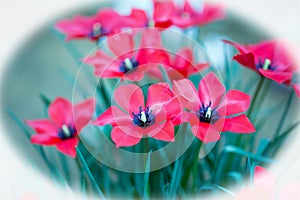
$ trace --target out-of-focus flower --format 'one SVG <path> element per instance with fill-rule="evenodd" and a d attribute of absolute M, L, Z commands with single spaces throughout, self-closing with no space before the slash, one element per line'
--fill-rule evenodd
<path fill-rule="evenodd" d="M 168 74 L 171 80 L 178 80 L 183 78 L 187 78 L 192 75 L 195 74 L 199 73 L 208 67 L 209 67 L 209 63 L 194 63 L 194 58 L 192 50 L 189 48 L 184 48 L 177 52 L 175 58 L 170 62 L 170 66 L 167 68 L 168 72 Z"/>
<path fill-rule="evenodd" d="M 258 72 L 259 74 L 280 84 L 284 83 L 289 84 L 292 78 L 293 74 L 295 70 L 295 64 L 288 51 L 283 43 L 279 41 L 272 40 L 270 41 L 266 41 L 256 44 L 243 45 L 241 44 L 229 41 L 223 41 L 234 46 L 238 50 L 240 54 L 234 56 L 234 60 L 247 67 Z"/>
<path fill-rule="evenodd" d="M 126 80 L 137 81 L 141 80 L 147 72 L 150 75 L 156 76 L 159 72 L 158 65 L 163 65 L 168 63 L 168 55 L 160 48 L 162 47 L 160 33 L 155 29 L 147 29 L 142 32 L 142 37 L 140 46 L 136 51 L 135 49 L 134 40 L 133 36 L 128 33 L 121 33 L 108 38 L 107 42 L 109 47 L 111 51 L 116 57 L 111 57 L 101 50 L 97 51 L 94 56 L 89 56 L 85 58 L 83 62 L 93 65 L 95 69 L 95 75 L 104 78 L 121 78 Z"/>
<path fill-rule="evenodd" d="M 114 98 L 119 107 L 115 106 L 111 106 L 94 121 L 94 125 L 103 126 L 109 124 L 113 126 L 111 137 L 117 147 L 126 146 L 132 146 L 136 144 L 144 137 L 151 137 L 156 139 L 170 142 L 174 141 L 174 126 L 175 126 L 181 123 L 181 114 L 180 103 L 170 89 L 168 84 L 164 83 L 158 83 L 152 85 L 148 88 L 148 92 L 146 104 L 145 104 L 143 92 L 137 85 L 131 84 L 119 86 L 114 93 Z"/>
<path fill-rule="evenodd" d="M 255 167 L 254 176 L 254 180 L 253 187 L 244 189 L 239 193 L 237 195 L 236 199 L 239 200 L 248 200 L 259 199 L 270 200 L 274 199 L 274 187 L 275 179 L 265 168 L 258 166 Z"/>
<path fill-rule="evenodd" d="M 269 172 L 264 168 L 259 166 L 255 166 L 254 177 L 254 181 L 252 187 L 248 187 L 243 189 L 242 191 L 237 194 L 236 199 L 239 200 L 247 200 L 260 199 L 269 200 L 278 199 L 274 196 L 278 196 L 280 200 L 300 200 L 300 193 L 299 189 L 300 183 L 299 181 L 291 181 L 287 183 L 285 183 L 283 187 L 278 189 L 275 188 L 276 178 Z"/>
<path fill-rule="evenodd" d="M 174 81 L 173 87 L 174 93 L 179 96 L 180 100 L 188 110 L 184 115 L 183 120 L 189 122 L 192 127 L 192 133 L 199 139 L 205 143 L 213 142 L 219 140 L 220 136 L 220 132 L 249 133 L 255 132 L 255 128 L 245 114 L 240 114 L 249 108 L 251 97 L 245 93 L 237 90 L 230 90 L 225 94 L 225 88 L 213 73 L 209 73 L 200 81 L 199 85 L 198 92 L 191 81 L 187 79 L 183 79 L 178 81 Z"/>
<path fill-rule="evenodd" d="M 55 145 L 59 151 L 72 157 L 76 157 L 76 147 L 78 144 L 79 140 L 78 136 L 82 128 L 91 120 L 94 109 L 94 99 L 88 99 L 76 105 L 72 109 L 72 104 L 66 98 L 58 97 L 50 104 L 48 110 L 48 114 L 50 119 L 26 120 L 26 122 L 29 126 L 35 130 L 37 134 L 31 136 L 31 142 L 35 144 L 48 146 Z"/>
<path fill-rule="evenodd" d="M 66 35 L 66 40 L 76 39 L 81 38 L 87 38 L 93 40 L 98 40 L 100 37 L 114 34 L 120 32 L 123 28 L 128 26 L 125 19 L 112 9 L 107 8 L 99 11 L 96 15 L 92 16 L 84 16 L 76 15 L 73 19 L 67 20 L 62 20 L 56 23 L 55 28 Z"/>
<path fill-rule="evenodd" d="M 172 21 L 171 19 L 173 15 L 174 11 L 174 5 L 173 1 L 169 0 L 165 1 L 166 0 L 154 0 L 153 3 L 154 8 L 153 15 L 151 16 L 147 16 L 146 12 L 143 10 L 135 8 L 133 8 L 130 15 L 124 17 L 127 21 L 129 25 L 129 27 L 134 28 L 152 27 L 163 28 L 167 28 L 171 26 L 172 25 Z"/>
<path fill-rule="evenodd" d="M 180 7 L 176 6 L 175 9 L 172 19 L 173 24 L 181 28 L 187 28 L 193 26 L 199 26 L 206 25 L 213 22 L 217 20 L 221 20 L 225 18 L 225 13 L 224 9 L 222 5 L 210 4 L 212 3 L 205 2 L 201 11 L 198 11 L 193 8 L 190 4 L 188 0 L 185 0 L 184 3 L 183 7 Z"/>
<path fill-rule="evenodd" d="M 293 88 L 295 91 L 296 95 L 300 98 L 300 85 L 298 82 L 297 84 L 293 84 Z"/>

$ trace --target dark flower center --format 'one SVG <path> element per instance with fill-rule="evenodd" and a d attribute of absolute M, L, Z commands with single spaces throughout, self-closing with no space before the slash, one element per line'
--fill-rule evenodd
<path fill-rule="evenodd" d="M 139 64 L 134 58 L 128 59 L 130 58 L 125 58 L 122 62 L 120 66 L 120 71 L 126 73 L 137 68 Z"/>
<path fill-rule="evenodd" d="M 101 36 L 102 35 L 106 35 L 107 33 L 103 28 L 99 22 L 97 22 L 93 24 L 92 29 L 89 35 L 90 38 L 96 38 Z"/>
<path fill-rule="evenodd" d="M 256 69 L 258 69 L 262 68 L 261 69 L 274 71 L 276 68 L 277 67 L 273 66 L 271 60 L 267 58 L 266 60 L 265 58 L 263 62 L 260 58 L 259 61 L 259 62 L 256 67 L 258 68 Z"/>
<path fill-rule="evenodd" d="M 210 123 L 212 118 L 213 112 L 214 112 L 211 107 L 211 102 L 209 102 L 209 103 L 206 107 L 203 102 L 202 104 L 199 111 L 199 118 L 201 122 L 203 122 Z"/>
<path fill-rule="evenodd" d="M 141 105 L 139 112 L 140 113 L 134 114 L 136 113 L 132 112 L 133 116 L 133 123 L 141 127 L 146 127 L 154 123 L 155 119 L 153 113 L 152 115 L 152 111 L 149 110 L 149 107 L 146 108 L 146 110 L 143 110 Z"/>
<path fill-rule="evenodd" d="M 72 126 L 68 126 L 64 124 L 59 130 L 58 135 L 58 137 L 62 139 L 62 140 L 74 137 L 76 132 L 76 128 Z"/>

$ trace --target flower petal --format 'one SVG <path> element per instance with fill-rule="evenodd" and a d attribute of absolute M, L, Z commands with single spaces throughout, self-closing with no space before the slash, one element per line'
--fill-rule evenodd
<path fill-rule="evenodd" d="M 88 124 L 88 123 L 91 119 L 92 118 L 95 107 L 95 100 L 94 98 L 90 98 L 74 106 L 74 111 L 73 113 L 74 117 L 74 121 L 77 132 L 79 133 L 82 128 L 86 125 Z"/>
<path fill-rule="evenodd" d="M 114 127 L 111 133 L 111 137 L 113 141 L 116 145 L 117 147 L 126 146 L 131 146 L 135 145 L 141 140 L 142 136 L 141 134 L 141 137 L 138 137 L 138 134 L 140 133 L 133 133 L 136 132 L 136 131 L 137 130 L 132 127 L 130 132 L 126 132 L 125 133 L 124 128 L 128 128 L 129 127 L 121 127 L 117 126 L 115 127 Z M 127 130 L 129 129 L 125 129 Z M 128 134 L 129 133 L 131 134 Z"/>
<path fill-rule="evenodd" d="M 26 120 L 25 123 L 26 123 L 38 133 L 42 133 L 57 132 L 57 128 L 55 126 L 50 120 L 46 119 L 39 119 L 37 120 Z"/>
<path fill-rule="evenodd" d="M 245 114 L 242 115 L 230 118 L 225 118 L 224 126 L 223 127 L 222 132 L 226 132 L 243 133 L 252 133 L 256 131 L 257 130 L 255 128 L 251 122 Z"/>
<path fill-rule="evenodd" d="M 73 119 L 72 106 L 70 101 L 64 98 L 60 97 L 58 97 L 51 103 L 48 109 L 48 113 L 50 117 L 55 123 L 58 127 L 61 127 L 63 125 L 68 125 L 73 124 Z"/>
<path fill-rule="evenodd" d="M 126 33 L 120 33 L 112 36 L 107 39 L 107 42 L 110 49 L 117 57 L 123 56 L 125 54 L 132 52 L 132 51 L 134 48 L 134 43 L 133 38 L 130 34 Z"/>
<path fill-rule="evenodd" d="M 296 95 L 300 98 L 300 84 L 293 84 L 293 88 L 295 91 Z"/>
<path fill-rule="evenodd" d="M 109 124 L 110 124 L 113 126 L 124 126 L 132 124 L 132 118 L 127 114 L 122 111 L 117 107 L 115 106 L 111 106 L 99 116 L 98 117 L 93 123 L 94 125 L 103 126 Z"/>
<path fill-rule="evenodd" d="M 171 121 L 167 121 L 163 124 L 155 124 L 150 126 L 145 129 L 145 135 L 146 135 L 153 138 L 164 141 L 171 142 L 175 141 L 174 132 L 174 126 L 172 122 Z"/>
<path fill-rule="evenodd" d="M 234 56 L 233 59 L 240 63 L 240 64 L 245 66 L 253 70 L 256 70 L 255 57 L 253 53 L 251 52 L 249 53 L 237 55 Z"/>
<path fill-rule="evenodd" d="M 251 96 L 243 92 L 236 90 L 229 90 L 226 94 L 224 99 L 220 105 L 217 109 L 219 115 L 223 116 L 227 116 L 244 112 L 249 108 L 250 104 Z"/>
<path fill-rule="evenodd" d="M 170 89 L 169 85 L 166 83 L 158 83 L 151 85 L 148 89 L 148 93 L 146 106 L 147 106 L 151 107 L 152 105 L 159 104 L 164 104 L 170 101 L 174 96 L 173 92 Z"/>
<path fill-rule="evenodd" d="M 263 76 L 272 80 L 280 84 L 290 81 L 292 79 L 293 73 L 289 72 L 280 72 L 267 70 L 261 69 L 259 69 L 259 71 Z"/>
<path fill-rule="evenodd" d="M 187 79 L 183 79 L 178 81 L 173 81 L 173 90 L 174 92 L 178 97 L 182 105 L 189 109 L 193 111 L 198 111 L 199 109 L 200 101 L 195 87 L 191 81 Z"/>
<path fill-rule="evenodd" d="M 78 144 L 79 140 L 79 138 L 77 137 L 73 138 L 72 138 L 64 140 L 59 143 L 56 144 L 56 148 L 61 152 L 73 158 L 77 157 L 76 156 L 76 148 Z"/>
<path fill-rule="evenodd" d="M 139 113 L 140 107 L 144 108 L 144 96 L 142 90 L 136 85 L 132 84 L 128 84 L 126 85 L 122 85 L 117 88 L 114 93 L 114 97 L 116 101 L 116 103 L 122 107 L 122 108 L 130 114 L 133 112 L 135 113 Z"/>
<path fill-rule="evenodd" d="M 139 28 L 146 27 L 148 22 L 147 16 L 144 10 L 135 8 L 132 8 L 131 12 L 129 16 L 125 16 L 124 19 L 127 20 L 128 26 L 134 29 L 137 28 Z"/>
<path fill-rule="evenodd" d="M 191 132 L 200 140 L 204 143 L 208 143 L 218 141 L 220 138 L 220 132 L 215 128 L 213 124 L 205 123 L 200 122 L 199 125 L 192 126 Z"/>
<path fill-rule="evenodd" d="M 175 10 L 174 3 L 173 1 L 168 1 L 154 0 L 154 9 L 153 18 L 155 22 L 155 25 L 156 27 L 167 28 L 172 24 L 171 18 Z"/>
<path fill-rule="evenodd" d="M 214 107 L 219 105 L 219 103 L 225 92 L 225 88 L 221 82 L 218 79 L 215 74 L 211 72 L 204 77 L 203 78 L 200 82 L 198 91 L 201 102 L 205 104 L 205 106 L 211 102 L 211 107 L 214 108 Z"/>
<path fill-rule="evenodd" d="M 61 139 L 59 138 L 57 133 L 55 132 L 51 132 L 53 133 L 38 134 L 32 135 L 30 141 L 31 139 L 31 143 L 35 144 L 44 145 L 53 145 L 61 141 Z"/>

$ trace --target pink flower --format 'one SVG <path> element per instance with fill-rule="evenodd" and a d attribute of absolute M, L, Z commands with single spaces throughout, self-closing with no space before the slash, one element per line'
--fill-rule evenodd
<path fill-rule="evenodd" d="M 130 15 L 124 17 L 128 22 L 129 26 L 132 28 L 155 27 L 162 28 L 167 28 L 172 25 L 171 17 L 172 17 L 174 10 L 174 5 L 172 1 L 166 0 L 168 1 L 162 0 L 155 0 L 153 1 L 154 7 L 153 16 L 148 17 L 145 11 L 140 9 L 133 8 Z"/>
<path fill-rule="evenodd" d="M 29 126 L 35 130 L 37 134 L 31 136 L 31 142 L 35 144 L 48 146 L 55 145 L 59 151 L 72 157 L 76 157 L 76 147 L 79 141 L 78 135 L 83 127 L 91 120 L 94 109 L 94 99 L 89 99 L 82 102 L 76 105 L 72 108 L 71 102 L 61 97 L 57 97 L 50 105 L 48 109 L 48 114 L 50 119 L 26 120 L 26 122 Z"/>
<path fill-rule="evenodd" d="M 187 28 L 191 26 L 200 26 L 208 24 L 213 22 L 217 20 L 221 20 L 225 18 L 225 13 L 223 7 L 224 6 L 216 5 L 207 2 L 205 3 L 204 3 L 202 11 L 197 11 L 193 9 L 188 0 L 185 0 L 183 8 L 177 7 L 176 6 L 175 11 L 172 17 L 172 20 L 173 24 L 181 28 Z"/>
<path fill-rule="evenodd" d="M 236 55 L 233 59 L 234 59 L 241 64 L 251 69 L 257 71 L 261 75 L 276 82 L 280 84 L 284 83 L 289 84 L 292 78 L 293 74 L 295 70 L 294 62 L 286 48 L 284 44 L 278 41 L 270 40 L 272 41 L 265 41 L 258 44 L 254 44 L 244 45 L 237 43 L 229 41 L 225 41 L 225 42 L 234 46 L 238 50 L 240 54 Z"/>
<path fill-rule="evenodd" d="M 161 48 L 161 39 L 160 34 L 157 30 L 153 29 L 147 29 L 142 32 L 142 37 L 140 46 L 138 50 L 134 50 L 135 46 L 133 36 L 127 33 L 121 33 L 112 37 L 108 38 L 108 44 L 109 48 L 116 57 L 112 57 L 108 55 L 101 50 L 97 51 L 94 56 L 88 56 L 83 62 L 93 65 L 95 69 L 95 75 L 104 78 L 121 78 L 127 80 L 136 81 L 140 81 L 144 76 L 147 73 L 154 76 L 160 71 L 157 66 L 162 64 L 167 63 L 168 56 Z"/>
<path fill-rule="evenodd" d="M 224 87 L 213 73 L 209 73 L 200 81 L 199 85 L 198 92 L 191 81 L 187 79 L 183 79 L 178 81 L 174 81 L 173 89 L 175 94 L 179 96 L 180 100 L 188 110 L 184 115 L 183 119 L 191 124 L 192 128 L 192 133 L 199 139 L 205 143 L 213 142 L 219 140 L 221 132 L 248 133 L 255 132 L 255 128 L 245 114 L 240 114 L 249 108 L 250 102 L 250 96 L 238 90 L 229 90 L 226 94 Z"/>
<path fill-rule="evenodd" d="M 66 40 L 69 40 L 79 38 L 87 38 L 93 40 L 97 40 L 101 37 L 113 34 L 120 32 L 122 28 L 127 26 L 127 25 L 123 17 L 113 10 L 106 8 L 108 9 L 103 9 L 99 11 L 96 15 L 92 16 L 83 16 L 77 15 L 72 19 L 59 21 L 55 26 L 55 28 L 66 35 Z"/>
<path fill-rule="evenodd" d="M 113 126 L 111 137 L 117 147 L 126 146 L 132 146 L 136 144 L 144 137 L 151 137 L 156 139 L 170 142 L 174 141 L 174 126 L 175 126 L 181 123 L 180 111 L 181 111 L 179 102 L 166 83 L 158 83 L 151 85 L 148 89 L 148 93 L 146 103 L 144 101 L 144 96 L 142 90 L 137 85 L 131 84 L 119 86 L 114 93 L 114 97 L 119 107 L 115 106 L 111 106 L 94 121 L 94 125 L 103 126 L 109 124 Z"/>
<path fill-rule="evenodd" d="M 193 54 L 192 49 L 188 48 L 184 48 L 177 52 L 176 55 L 172 61 L 169 65 L 168 69 L 168 74 L 171 80 L 177 80 L 181 79 L 186 78 L 194 74 L 200 73 L 203 70 L 210 66 L 209 65 L 208 63 L 194 63 L 194 58 Z"/>

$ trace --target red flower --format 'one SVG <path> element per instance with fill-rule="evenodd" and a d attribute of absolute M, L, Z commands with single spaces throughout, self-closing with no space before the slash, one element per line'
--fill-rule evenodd
<path fill-rule="evenodd" d="M 142 32 L 142 37 L 140 46 L 138 50 L 134 50 L 135 47 L 134 42 L 134 38 L 130 34 L 126 33 L 121 33 L 112 37 L 108 38 L 107 42 L 110 49 L 115 56 L 116 57 L 112 57 L 100 50 L 96 52 L 95 56 L 89 56 L 83 61 L 88 64 L 94 65 L 95 71 L 95 75 L 104 78 L 120 78 L 133 81 L 139 81 L 144 77 L 145 73 L 149 73 L 155 75 L 159 72 L 157 66 L 161 64 L 167 63 L 168 57 L 165 52 L 161 48 L 161 40 L 160 33 L 155 29 L 147 29 Z"/>
<path fill-rule="evenodd" d="M 50 119 L 26 120 L 26 122 L 29 126 L 35 130 L 37 134 L 31 136 L 31 143 L 42 145 L 55 145 L 59 151 L 72 157 L 76 157 L 76 151 L 75 147 L 77 146 L 79 140 L 78 135 L 83 127 L 91 120 L 94 109 L 94 99 L 89 99 L 75 105 L 73 109 L 71 103 L 66 99 L 58 97 L 55 101 L 51 103 L 48 109 L 48 114 Z"/>
<path fill-rule="evenodd" d="M 55 26 L 55 28 L 67 35 L 66 40 L 69 40 L 77 38 L 87 38 L 93 40 L 98 40 L 100 37 L 120 32 L 122 28 L 127 26 L 127 25 L 123 17 L 118 14 L 118 13 L 111 9 L 101 9 L 96 15 L 92 16 L 84 16 L 76 15 L 73 19 L 69 20 L 63 20 L 58 22 Z"/>
<path fill-rule="evenodd" d="M 272 40 L 273 41 L 265 41 L 258 44 L 243 45 L 241 44 L 229 41 L 223 41 L 234 46 L 238 50 L 240 54 L 234 56 L 233 60 L 234 59 L 241 64 L 251 69 L 256 71 L 263 76 L 272 80 L 280 84 L 284 83 L 289 84 L 291 80 L 293 75 L 293 71 L 295 71 L 294 61 L 292 59 L 285 46 L 281 42 Z"/>
<path fill-rule="evenodd" d="M 229 90 L 225 95 L 225 89 L 224 87 L 213 73 L 209 73 L 200 81 L 199 85 L 198 94 L 194 86 L 190 80 L 184 79 L 178 81 L 174 81 L 174 91 L 179 97 L 183 104 L 189 111 L 184 114 L 184 120 L 190 123 L 192 127 L 192 133 L 198 138 L 205 143 L 207 143 L 219 140 L 220 136 L 220 132 L 250 133 L 256 130 L 245 114 L 239 114 L 246 111 L 250 104 L 250 96 L 238 90 Z"/>
<path fill-rule="evenodd" d="M 153 17 L 148 17 L 145 11 L 140 9 L 133 8 L 130 15 L 124 17 L 128 22 L 129 26 L 132 28 L 155 27 L 162 28 L 167 28 L 172 25 L 171 17 L 172 17 L 174 10 L 174 5 L 172 1 L 166 0 L 168 1 L 162 0 L 155 0 L 153 1 L 154 5 Z"/>
<path fill-rule="evenodd" d="M 212 4 L 208 2 L 204 3 L 202 11 L 197 11 L 193 9 L 188 0 L 184 0 L 184 5 L 182 8 L 176 7 L 175 11 L 173 15 L 172 20 L 173 24 L 181 28 L 187 28 L 191 26 L 199 26 L 208 24 L 214 21 L 223 19 L 225 16 L 223 6 L 217 5 Z"/>
<path fill-rule="evenodd" d="M 174 140 L 174 126 L 181 123 L 180 106 L 179 102 L 166 83 L 158 83 L 152 85 L 148 88 L 148 92 L 146 104 L 145 105 L 143 92 L 137 85 L 131 84 L 119 86 L 114 93 L 114 97 L 120 108 L 116 106 L 112 106 L 99 116 L 94 122 L 95 125 L 102 126 L 109 124 L 113 126 L 111 137 L 117 147 L 126 146 L 131 146 L 136 144 L 144 137 L 151 137 L 156 139 L 170 142 Z"/>
<path fill-rule="evenodd" d="M 170 64 L 170 66 L 168 69 L 168 74 L 171 80 L 178 80 L 184 78 L 186 78 L 203 70 L 210 66 L 209 65 L 208 63 L 200 63 L 194 64 L 194 59 L 192 50 L 189 48 L 183 48 L 178 52 L 173 60 Z"/>
<path fill-rule="evenodd" d="M 300 84 L 299 83 L 297 84 L 293 84 L 293 88 L 295 91 L 297 96 L 300 98 Z"/>

